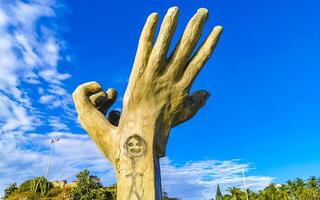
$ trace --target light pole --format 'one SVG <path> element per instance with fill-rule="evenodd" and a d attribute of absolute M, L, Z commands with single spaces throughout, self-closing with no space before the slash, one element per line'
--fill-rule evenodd
<path fill-rule="evenodd" d="M 48 173 L 50 165 L 53 152 L 54 146 L 55 143 L 59 141 L 59 138 L 53 138 L 55 139 L 51 139 L 51 146 L 50 155 L 49 155 L 46 171 L 45 176 L 46 180 L 48 176 Z"/>
<path fill-rule="evenodd" d="M 242 168 L 242 172 L 243 180 L 244 188 L 246 195 L 246 199 L 249 200 L 248 194 L 246 186 L 246 182 L 245 177 L 244 168 Z"/>

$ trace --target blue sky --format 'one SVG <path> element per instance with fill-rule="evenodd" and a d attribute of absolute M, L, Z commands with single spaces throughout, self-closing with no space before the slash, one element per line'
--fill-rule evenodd
<path fill-rule="evenodd" d="M 134 57 L 140 32 L 148 15 L 152 12 L 157 12 L 162 20 L 167 9 L 173 6 L 180 7 L 179 24 L 172 43 L 171 49 L 180 37 L 188 21 L 199 7 L 204 7 L 209 10 L 210 16 L 203 33 L 202 41 L 215 25 L 222 25 L 224 30 L 217 49 L 194 83 L 193 90 L 204 89 L 211 92 L 211 96 L 206 105 L 194 118 L 172 130 L 167 150 L 167 157 L 162 162 L 162 175 L 165 188 L 171 194 L 189 199 L 205 199 L 211 197 L 209 193 L 219 183 L 224 188 L 232 186 L 241 186 L 241 168 L 245 167 L 249 185 L 253 189 L 258 189 L 274 180 L 277 184 L 296 177 L 306 178 L 312 175 L 320 176 L 320 148 L 318 144 L 320 128 L 320 95 L 319 62 L 320 30 L 319 2 L 314 0 L 299 1 L 295 0 L 271 1 L 160 1 L 156 2 L 138 1 L 126 1 L 110 2 L 98 0 L 93 3 L 88 1 L 17 0 L 0 2 L 0 167 L 0 176 L 5 178 L 0 181 L 0 189 L 12 181 L 20 182 L 27 178 L 43 175 L 49 147 L 49 139 L 56 136 L 63 138 L 56 147 L 51 178 L 73 180 L 75 173 L 86 167 L 101 177 L 105 184 L 114 182 L 112 167 L 105 161 L 76 121 L 76 115 L 70 95 L 80 83 L 95 80 L 105 88 L 112 87 L 119 91 L 120 97 L 124 94 Z M 121 99 L 115 103 L 114 108 L 122 108 Z M 193 193 L 188 189 L 195 187 L 199 192 Z M 181 188 L 172 186 L 181 183 Z"/>

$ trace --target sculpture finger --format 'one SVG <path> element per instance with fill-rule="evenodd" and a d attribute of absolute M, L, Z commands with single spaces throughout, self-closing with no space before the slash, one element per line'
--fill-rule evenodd
<path fill-rule="evenodd" d="M 117 91 L 111 88 L 110 90 L 109 88 L 107 92 L 102 91 L 90 96 L 90 99 L 94 106 L 101 112 L 105 115 L 110 107 L 112 106 L 116 99 L 117 95 Z"/>
<path fill-rule="evenodd" d="M 148 66 L 146 70 L 150 73 L 154 74 L 156 75 L 163 67 L 165 60 L 166 62 L 167 53 L 168 49 L 169 49 L 172 38 L 177 25 L 179 11 L 177 7 L 173 7 L 168 10 L 168 11 L 162 23 L 157 39 L 152 51 L 148 62 Z"/>
<path fill-rule="evenodd" d="M 92 103 L 98 110 L 104 114 L 105 114 L 103 107 L 107 102 L 107 96 L 105 92 L 103 91 L 100 92 L 90 96 L 90 99 Z"/>
<path fill-rule="evenodd" d="M 172 54 L 169 59 L 168 72 L 169 76 L 173 76 L 179 78 L 181 77 L 181 75 L 185 68 L 187 62 L 198 41 L 201 36 L 202 31 L 208 17 L 208 10 L 203 8 L 197 10 L 197 12 L 192 18 L 189 22 L 180 40 Z"/>
<path fill-rule="evenodd" d="M 134 63 L 132 71 L 130 76 L 129 83 L 134 81 L 137 77 L 138 76 L 142 74 L 148 62 L 149 57 L 152 50 L 152 47 L 154 39 L 155 32 L 158 20 L 158 14 L 156 13 L 152 13 L 148 18 L 141 33 L 138 46 Z"/>
<path fill-rule="evenodd" d="M 174 127 L 188 120 L 194 116 L 200 109 L 200 108 L 204 106 L 206 101 L 209 97 L 210 95 L 207 91 L 201 90 L 195 92 L 190 96 L 188 98 L 187 103 L 185 109 L 181 112 L 183 113 L 179 113 L 177 119 L 176 117 L 172 123 L 172 127 Z"/>
<path fill-rule="evenodd" d="M 110 107 L 111 105 L 114 101 L 116 96 L 116 92 L 111 89 L 110 91 L 109 89 L 107 93 L 104 93 L 102 87 L 96 82 L 88 82 L 77 87 L 75 91 L 74 91 L 72 95 L 74 100 L 77 112 L 78 112 L 79 118 L 81 118 L 83 122 L 88 121 L 95 121 L 92 124 L 100 123 L 102 128 L 104 123 L 107 128 L 110 124 L 109 122 L 106 118 L 105 115 L 102 114 L 100 108 L 99 111 L 96 107 L 96 106 L 105 103 Z"/>
<path fill-rule="evenodd" d="M 112 88 L 109 88 L 106 93 L 107 93 L 108 101 L 114 103 L 116 99 L 118 94 L 116 90 Z"/>
<path fill-rule="evenodd" d="M 87 83 L 81 84 L 81 85 L 77 87 L 75 91 L 74 91 L 72 95 L 75 102 L 75 104 L 80 104 L 84 102 L 82 101 L 88 101 L 89 96 L 91 96 L 91 95 L 102 91 L 102 89 L 100 85 L 98 83 L 94 82 L 89 82 Z"/>
<path fill-rule="evenodd" d="M 136 81 L 136 79 L 142 75 L 145 70 L 146 66 L 147 66 L 149 57 L 152 50 L 152 46 L 154 39 L 155 32 L 158 20 L 158 14 L 156 13 L 152 13 L 148 18 L 141 33 L 138 46 L 134 63 L 132 70 L 130 75 L 129 82 L 126 92 L 124 96 L 124 101 L 127 101 L 131 95 L 132 90 Z"/>
<path fill-rule="evenodd" d="M 194 80 L 207 61 L 210 57 L 214 50 L 217 44 L 219 39 L 222 32 L 222 27 L 220 26 L 216 26 L 200 47 L 195 54 L 190 60 L 187 65 L 187 67 L 185 71 L 181 80 L 181 85 L 185 85 L 189 88 L 190 88 Z"/>

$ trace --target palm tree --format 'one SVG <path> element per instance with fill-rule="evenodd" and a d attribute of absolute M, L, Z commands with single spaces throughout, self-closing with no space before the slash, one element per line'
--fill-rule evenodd
<path fill-rule="evenodd" d="M 262 190 L 257 193 L 247 190 L 248 195 L 250 200 L 320 200 L 320 179 L 312 176 L 305 181 L 301 178 L 297 178 L 293 180 L 289 180 L 286 184 L 277 185 L 272 183 Z M 232 187 L 228 189 L 229 194 L 222 195 L 222 200 L 246 200 L 246 193 L 239 188 Z"/>
<path fill-rule="evenodd" d="M 258 195 L 258 194 L 254 192 L 249 189 L 247 189 L 248 198 L 249 200 L 253 200 L 257 199 Z"/>
<path fill-rule="evenodd" d="M 281 184 L 278 188 L 277 199 L 285 200 L 289 200 L 289 195 L 288 186 L 284 184 Z"/>
<path fill-rule="evenodd" d="M 300 178 L 297 178 L 294 180 L 298 188 L 303 188 L 305 185 L 304 180 Z"/>
<path fill-rule="evenodd" d="M 318 193 L 318 189 L 319 183 L 316 177 L 315 176 L 311 176 L 307 181 L 307 185 L 306 183 L 308 190 L 309 188 L 309 192 L 312 198 L 315 199 Z"/>
<path fill-rule="evenodd" d="M 294 199 L 295 197 L 296 192 L 297 188 L 296 183 L 294 181 L 290 180 L 288 181 L 287 182 L 288 190 L 288 194 L 290 198 L 290 199 Z"/>
<path fill-rule="evenodd" d="M 302 197 L 302 196 L 304 189 L 305 184 L 303 179 L 299 178 L 296 178 L 294 181 L 296 185 L 295 197 L 299 199 L 303 198 Z"/>
<path fill-rule="evenodd" d="M 319 184 L 317 178 L 315 176 L 311 176 L 307 181 L 307 184 L 306 184 L 308 188 L 315 190 L 317 190 L 317 188 Z"/>
<path fill-rule="evenodd" d="M 268 199 L 273 200 L 275 200 L 277 196 L 277 186 L 273 183 L 272 183 L 264 189 L 266 193 L 265 195 L 266 195 Z"/>
<path fill-rule="evenodd" d="M 226 191 L 229 191 L 231 194 L 231 200 L 240 200 L 244 199 L 241 197 L 246 194 L 240 190 L 242 189 L 234 187 L 233 187 L 230 188 Z"/>

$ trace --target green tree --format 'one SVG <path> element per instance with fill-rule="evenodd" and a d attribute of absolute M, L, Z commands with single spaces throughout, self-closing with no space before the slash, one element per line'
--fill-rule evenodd
<path fill-rule="evenodd" d="M 48 181 L 45 177 L 35 177 L 37 178 L 30 179 L 24 182 L 19 186 L 18 191 L 21 192 L 32 192 L 37 193 L 42 195 L 46 193 L 47 191 L 53 187 L 53 185 L 49 182 Z"/>
<path fill-rule="evenodd" d="M 319 186 L 319 184 L 318 180 L 315 176 L 311 176 L 307 181 L 307 184 L 306 184 L 308 188 L 313 189 L 311 190 L 317 191 Z"/>
<path fill-rule="evenodd" d="M 289 200 L 288 187 L 287 185 L 283 184 L 282 184 L 278 187 L 277 198 L 280 199 L 285 200 Z"/>
<path fill-rule="evenodd" d="M 165 191 L 163 191 L 162 194 L 162 200 L 180 200 L 178 198 L 170 197 L 169 197 L 167 192 Z"/>
<path fill-rule="evenodd" d="M 272 183 L 264 189 L 265 193 L 264 194 L 266 198 L 272 200 L 276 200 L 277 198 L 276 199 L 277 195 L 277 186 L 273 183 Z"/>
<path fill-rule="evenodd" d="M 306 196 L 311 199 L 316 199 L 318 195 L 318 190 L 319 192 L 318 188 L 319 186 L 318 179 L 314 176 L 312 176 L 307 180 L 306 185 L 306 189 L 304 191 L 304 196 Z"/>
<path fill-rule="evenodd" d="M 220 188 L 219 183 L 217 186 L 215 200 L 222 200 L 223 196 L 221 191 Z"/>
<path fill-rule="evenodd" d="M 3 199 L 6 199 L 15 192 L 18 188 L 17 184 L 16 183 L 12 183 L 10 184 L 9 185 L 9 186 L 5 188 L 4 193 Z"/>
<path fill-rule="evenodd" d="M 257 193 L 254 192 L 249 189 L 247 189 L 248 198 L 249 200 L 253 200 L 257 199 L 258 196 Z"/>
<path fill-rule="evenodd" d="M 245 199 L 245 194 L 246 196 L 245 192 L 241 191 L 241 189 L 240 188 L 232 187 L 227 190 L 230 192 L 231 196 L 231 200 L 240 200 Z"/>
<path fill-rule="evenodd" d="M 96 176 L 92 176 L 90 175 L 90 171 L 86 169 L 77 174 L 77 185 L 72 191 L 72 199 L 75 200 L 93 200 L 91 199 L 100 200 L 109 200 L 116 199 L 113 197 L 115 197 L 114 193 L 107 188 L 104 188 L 101 183 L 99 178 Z"/>
<path fill-rule="evenodd" d="M 298 186 L 297 188 L 297 186 L 296 182 L 291 180 L 289 180 L 288 182 L 287 180 L 288 192 L 290 199 L 298 198 L 296 196 Z"/>
<path fill-rule="evenodd" d="M 299 199 L 303 199 L 302 198 L 304 192 L 305 186 L 307 184 L 305 184 L 303 179 L 299 178 L 296 178 L 294 181 L 296 185 L 295 197 Z"/>
<path fill-rule="evenodd" d="M 303 179 L 299 178 L 296 178 L 294 181 L 297 187 L 297 189 L 302 188 L 300 189 L 304 188 L 305 184 Z"/>

